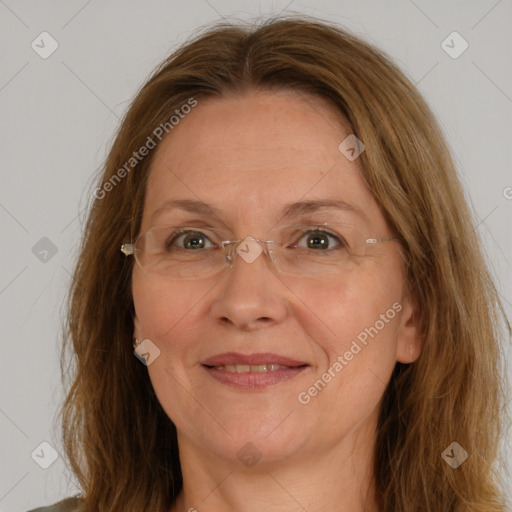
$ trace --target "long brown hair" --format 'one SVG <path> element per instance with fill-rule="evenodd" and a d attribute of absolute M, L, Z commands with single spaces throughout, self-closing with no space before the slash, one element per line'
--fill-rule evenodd
<path fill-rule="evenodd" d="M 383 397 L 375 455 L 375 478 L 382 512 L 504 511 L 504 492 L 497 460 L 500 437 L 504 430 L 505 376 L 500 374 L 500 339 L 511 331 L 485 264 L 469 210 L 440 129 L 421 96 L 393 63 L 376 49 L 338 27 L 309 17 L 275 18 L 256 26 L 220 23 L 184 45 L 160 65 L 137 94 L 123 120 L 106 161 L 90 210 L 72 285 L 63 351 L 62 369 L 69 391 L 61 412 L 63 441 L 71 468 L 83 490 L 82 509 L 92 512 L 167 511 L 182 488 L 176 429 L 159 404 L 145 368 L 133 355 L 133 303 L 131 293 L 132 260 L 120 254 L 120 244 L 138 235 L 144 202 L 145 186 L 155 150 L 140 159 L 130 160 L 163 125 L 171 138 L 170 117 L 185 104 L 211 95 L 242 94 L 250 88 L 261 90 L 289 89 L 326 98 L 367 148 L 359 158 L 368 186 L 385 214 L 391 228 L 402 238 L 406 255 L 408 285 L 416 296 L 424 345 L 420 359 L 409 365 L 398 363 Z M 470 455 L 457 469 L 452 469 L 440 455 L 454 441 Z"/>

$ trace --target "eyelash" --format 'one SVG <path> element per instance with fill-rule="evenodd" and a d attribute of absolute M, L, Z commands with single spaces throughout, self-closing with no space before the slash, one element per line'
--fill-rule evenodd
<path fill-rule="evenodd" d="M 323 229 L 319 229 L 317 228 L 308 230 L 302 233 L 300 239 L 309 234 L 324 234 L 336 239 L 339 247 L 343 248 L 347 245 L 345 241 L 336 234 L 330 231 Z M 179 237 L 185 234 L 193 234 L 204 237 L 209 240 L 207 236 L 199 231 L 185 230 L 182 230 L 175 232 L 171 235 L 170 239 L 166 241 L 165 248 L 169 249 Z M 179 249 L 184 250 L 188 250 L 185 248 L 180 247 Z M 326 249 L 329 250 L 334 250 L 332 249 Z"/>

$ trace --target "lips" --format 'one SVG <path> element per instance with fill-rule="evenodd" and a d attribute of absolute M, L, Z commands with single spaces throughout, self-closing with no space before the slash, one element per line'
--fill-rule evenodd
<path fill-rule="evenodd" d="M 277 365 L 291 368 L 295 368 L 303 366 L 307 366 L 307 363 L 271 353 L 260 353 L 247 355 L 231 352 L 217 355 L 204 360 L 201 364 L 212 367 L 240 365 L 247 366 Z"/>
<path fill-rule="evenodd" d="M 252 372 L 250 373 L 282 370 L 286 370 L 292 367 L 282 365 L 274 364 L 252 365 L 240 365 L 222 365 L 214 366 L 213 368 L 220 370 L 231 372 L 240 373 L 245 373 Z"/>
<path fill-rule="evenodd" d="M 220 382 L 231 387 L 246 391 L 253 390 L 259 390 L 268 386 L 287 381 L 300 374 L 309 367 L 307 363 L 271 353 L 263 353 L 247 355 L 231 352 L 217 355 L 202 361 L 201 365 L 211 377 Z"/>

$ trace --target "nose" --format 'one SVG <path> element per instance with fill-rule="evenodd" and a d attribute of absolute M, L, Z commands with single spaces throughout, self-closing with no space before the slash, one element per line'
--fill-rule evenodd
<path fill-rule="evenodd" d="M 231 269 L 223 278 L 220 284 L 220 288 L 212 304 L 212 312 L 219 321 L 232 324 L 243 330 L 252 330 L 264 325 L 279 323 L 285 318 L 288 310 L 289 292 L 276 276 L 272 269 L 265 245 L 248 236 L 230 251 L 233 263 Z"/>

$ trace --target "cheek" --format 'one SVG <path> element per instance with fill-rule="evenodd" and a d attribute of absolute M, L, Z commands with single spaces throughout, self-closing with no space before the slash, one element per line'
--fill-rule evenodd
<path fill-rule="evenodd" d="M 136 316 L 135 325 L 136 336 L 140 339 L 148 338 L 160 348 L 160 354 L 155 363 L 148 366 L 148 371 L 151 382 L 158 399 L 167 414 L 179 429 L 190 429 L 190 425 L 194 425 L 193 429 L 199 429 L 197 405 L 188 393 L 183 393 L 183 389 L 190 389 L 194 386 L 189 380 L 188 372 L 197 360 L 197 330 L 193 330 L 199 321 L 198 317 L 201 313 L 201 299 L 205 300 L 205 290 L 187 284 L 186 293 L 181 283 L 167 281 L 157 276 L 149 276 L 135 270 L 132 277 L 132 290 Z"/>
<path fill-rule="evenodd" d="M 146 275 L 135 269 L 132 278 L 132 289 L 136 318 L 135 326 L 138 336 L 149 338 L 157 342 L 163 342 L 172 335 L 174 330 L 185 326 L 195 314 L 195 306 L 199 308 L 201 300 L 205 294 L 204 286 L 200 290 L 200 286 L 187 284 L 186 292 L 185 294 L 183 284 L 173 281 L 167 281 L 160 276 Z"/>
<path fill-rule="evenodd" d="M 310 331 L 310 335 L 322 351 L 321 364 L 307 387 L 303 389 L 300 397 L 301 403 L 311 403 L 321 417 L 324 428 L 336 430 L 343 428 L 349 429 L 353 423 L 361 421 L 375 410 L 384 392 L 396 363 L 396 352 L 401 306 L 401 285 L 400 274 L 366 272 L 357 279 L 347 279 L 324 289 L 322 294 L 318 293 L 314 306 L 324 325 L 329 327 L 323 330 L 326 336 L 320 336 Z"/>
<path fill-rule="evenodd" d="M 318 320 L 316 327 L 323 326 L 315 335 L 311 325 L 303 326 L 321 346 L 330 368 L 341 356 L 346 363 L 343 372 L 355 378 L 361 369 L 370 367 L 381 368 L 386 374 L 395 364 L 399 327 L 403 282 L 402 270 L 398 262 L 392 260 L 386 263 L 381 261 L 378 266 L 373 264 L 344 277 L 337 282 L 326 285 L 313 294 L 307 294 L 307 289 L 300 290 L 300 296 L 309 297 L 307 303 L 311 312 Z"/>

